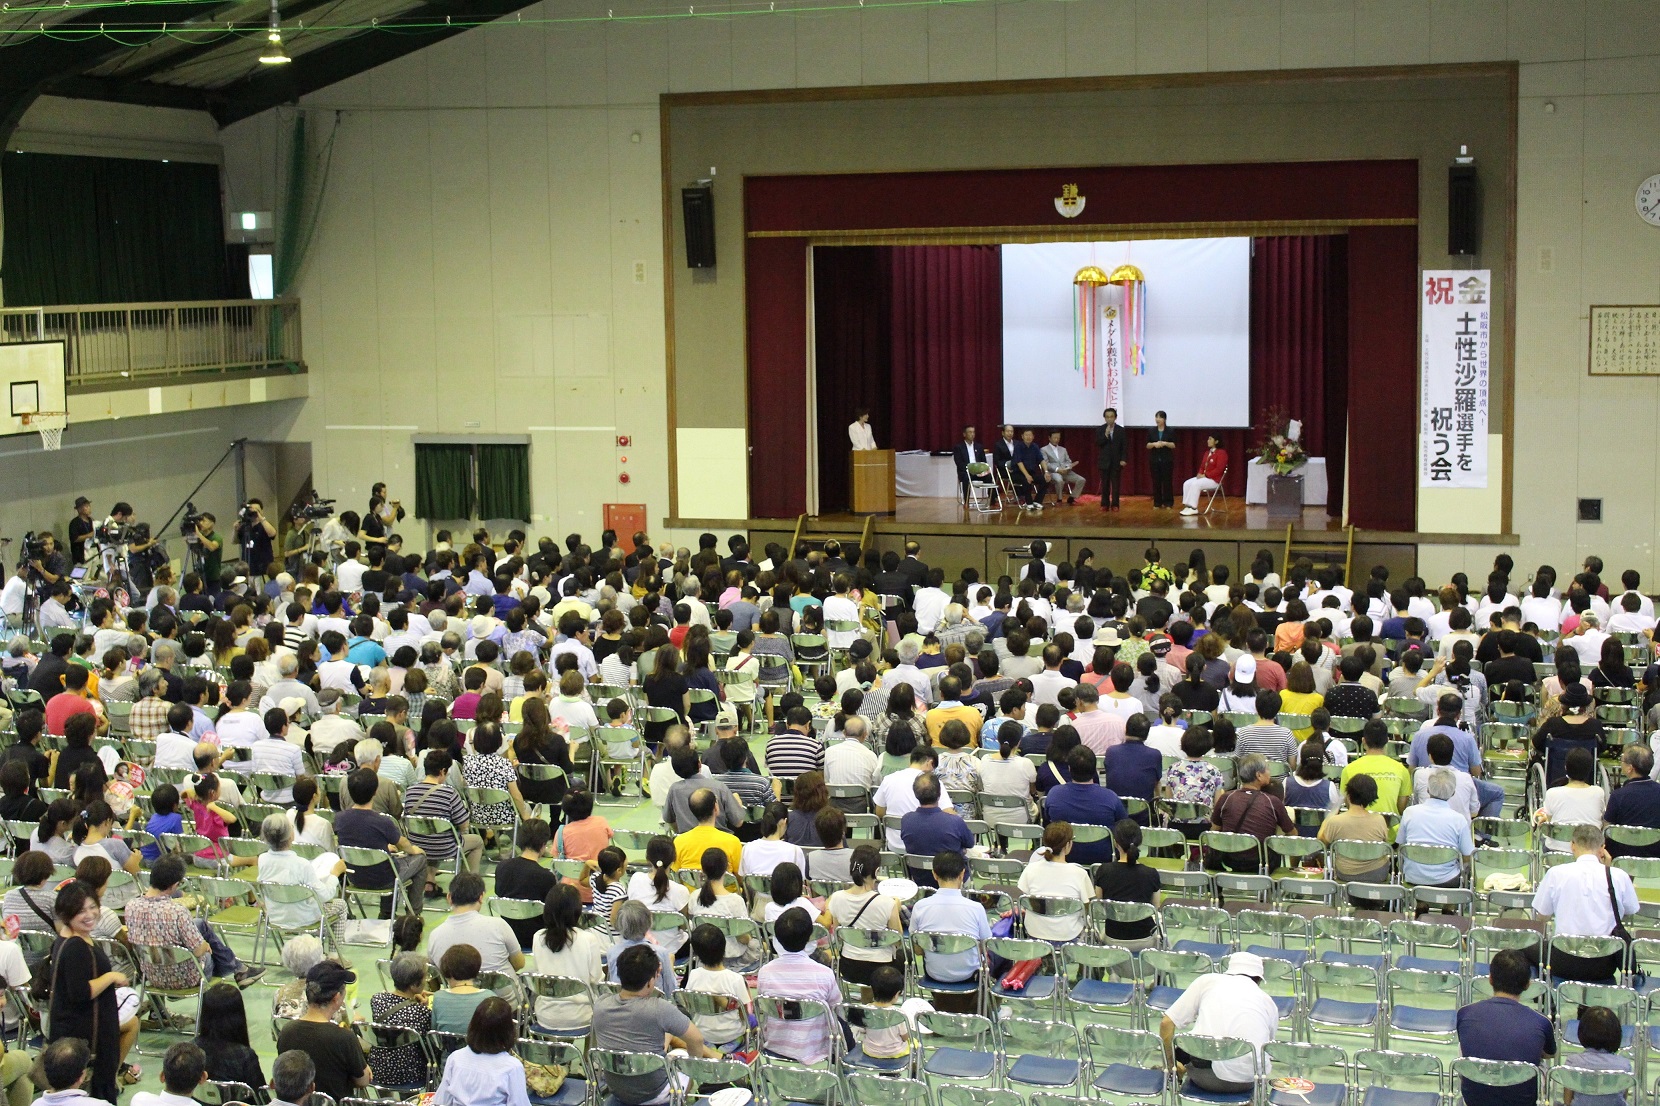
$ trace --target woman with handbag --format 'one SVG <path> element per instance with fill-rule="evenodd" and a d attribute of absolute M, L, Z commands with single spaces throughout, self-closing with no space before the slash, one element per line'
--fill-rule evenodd
<path fill-rule="evenodd" d="M 94 1098 L 113 1103 L 118 1093 L 117 1072 L 124 1052 L 117 1000 L 117 988 L 130 985 L 126 974 L 113 970 L 107 955 L 92 942 L 100 914 L 98 902 L 84 886 L 75 881 L 59 891 L 54 907 L 59 937 L 51 954 L 49 1040 L 74 1037 L 86 1041 L 91 1051 L 92 1076 L 87 1091 Z M 132 1037 L 137 1038 L 137 1019 L 132 1020 Z"/>

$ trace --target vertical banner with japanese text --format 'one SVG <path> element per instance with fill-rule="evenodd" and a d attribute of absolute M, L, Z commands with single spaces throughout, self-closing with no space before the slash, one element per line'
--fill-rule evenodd
<path fill-rule="evenodd" d="M 1491 312 L 1491 270 L 1425 270 L 1421 287 L 1422 352 L 1421 371 L 1420 488 L 1487 488 L 1488 480 L 1489 363 Z"/>

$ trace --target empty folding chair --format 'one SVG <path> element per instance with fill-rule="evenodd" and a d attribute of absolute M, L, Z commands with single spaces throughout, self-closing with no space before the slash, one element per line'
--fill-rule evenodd
<path fill-rule="evenodd" d="M 1303 966 L 1303 978 L 1306 996 L 1304 1017 L 1306 1034 L 1311 1038 L 1316 1028 L 1333 1033 L 1363 1036 L 1370 1043 L 1376 1043 L 1382 1036 L 1382 1010 L 1379 972 L 1367 965 L 1335 964 L 1313 961 Z"/>
<path fill-rule="evenodd" d="M 1230 938 L 1232 918 L 1222 908 L 1166 903 L 1163 908 L 1167 936 L 1183 930 L 1199 931 L 1208 940 L 1179 937 L 1172 946 L 1174 950 L 1200 952 L 1214 959 L 1221 959 L 1235 950 Z"/>
<path fill-rule="evenodd" d="M 841 1077 L 836 1071 L 811 1068 L 769 1057 L 758 1064 L 761 1082 L 767 1093 L 767 1101 L 796 1104 L 811 1103 L 821 1106 L 839 1106 L 844 1100 Z"/>
<path fill-rule="evenodd" d="M 1359 1106 L 1442 1106 L 1445 1089 L 1445 1072 L 1440 1058 L 1432 1054 L 1377 1050 L 1362 1050 L 1354 1055 L 1356 1088 L 1360 1096 Z M 1363 1071 L 1369 1078 L 1368 1086 L 1359 1087 Z M 1424 1083 L 1430 1083 L 1434 1089 L 1425 1089 Z"/>
<path fill-rule="evenodd" d="M 1268 1106 L 1345 1106 L 1349 1094 L 1350 1062 L 1345 1051 L 1339 1047 L 1292 1041 L 1274 1041 L 1264 1046 L 1263 1051 L 1273 1066 L 1276 1077 L 1308 1079 L 1313 1085 L 1307 1092 L 1271 1089 Z M 1326 1082 L 1318 1078 L 1319 1073 L 1335 1068 L 1341 1077 L 1339 1082 Z"/>
<path fill-rule="evenodd" d="M 1082 1013 L 1124 1013 L 1133 1019 L 1137 1017 L 1139 992 L 1135 952 L 1118 946 L 1098 946 L 1075 943 L 1062 947 L 1063 1005 L 1074 1024 L 1079 1024 Z M 1116 973 L 1128 980 L 1110 978 Z"/>
<path fill-rule="evenodd" d="M 1389 1013 L 1384 1026 L 1384 1045 L 1392 1045 L 1397 1037 L 1418 1041 L 1442 1043 L 1452 1038 L 1456 1031 L 1456 1017 L 1462 994 L 1462 978 L 1457 971 L 1422 971 L 1396 967 L 1385 973 L 1385 997 Z"/>
<path fill-rule="evenodd" d="M 1515 1100 L 1537 1101 L 1537 1085 L 1540 1069 L 1534 1064 L 1522 1062 L 1460 1057 L 1451 1061 L 1451 1076 L 1462 1081 L 1461 1086 L 1476 1085 L 1497 1090 L 1511 1089 Z"/>
<path fill-rule="evenodd" d="M 1169 1082 L 1162 1042 L 1157 1035 L 1148 1031 L 1101 1025 L 1085 1026 L 1085 1048 L 1093 1075 L 1090 1086 L 1103 1099 L 1123 1098 L 1131 1102 L 1163 1102 Z"/>
<path fill-rule="evenodd" d="M 1400 919 L 1390 922 L 1389 933 L 1394 952 L 1393 961 L 1395 967 L 1418 971 L 1461 973 L 1465 960 L 1464 930 L 1459 924 L 1413 919 Z"/>
<path fill-rule="evenodd" d="M 849 1071 L 846 1077 L 850 1099 L 857 1103 L 871 1103 L 880 1102 L 887 1106 L 932 1106 L 928 1085 L 920 1080 L 909 1077 L 886 1077 L 859 1071 Z"/>
<path fill-rule="evenodd" d="M 1085 1069 L 1079 1033 L 1072 1025 L 1048 1020 L 1010 1017 L 999 1021 L 1004 1048 L 1004 1079 L 1006 1083 L 1029 1091 L 1071 1089 L 1081 1091 Z"/>
<path fill-rule="evenodd" d="M 935 1090 L 940 1106 L 1026 1106 L 1026 1100 L 1019 1092 L 1000 1088 L 979 1088 L 956 1086 L 941 1086 Z"/>
<path fill-rule="evenodd" d="M 998 1078 L 998 1058 L 995 1033 L 990 1019 L 980 1015 L 925 1012 L 918 1017 L 918 1026 L 923 1032 L 916 1037 L 920 1055 L 922 1077 L 937 1088 L 969 1082 L 995 1083 Z"/>
<path fill-rule="evenodd" d="M 1235 918 L 1236 941 L 1239 948 L 1255 953 L 1260 956 L 1284 961 L 1296 967 L 1308 960 L 1312 949 L 1312 932 L 1310 919 L 1299 914 L 1278 911 L 1244 909 L 1239 911 Z"/>
<path fill-rule="evenodd" d="M 1313 919 L 1313 938 L 1321 960 L 1328 963 L 1365 965 L 1381 971 L 1387 963 L 1387 932 L 1383 922 L 1377 918 L 1323 915 Z"/>

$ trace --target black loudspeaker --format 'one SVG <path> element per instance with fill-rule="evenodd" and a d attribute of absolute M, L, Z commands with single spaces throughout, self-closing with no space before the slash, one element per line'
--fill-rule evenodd
<path fill-rule="evenodd" d="M 713 268 L 716 263 L 715 236 L 712 187 L 707 185 L 682 188 L 683 217 L 685 228 L 686 264 L 692 269 Z"/>
<path fill-rule="evenodd" d="M 1478 228 L 1480 220 L 1480 204 L 1476 166 L 1472 165 L 1454 165 L 1448 169 L 1448 254 L 1454 256 L 1472 256 L 1478 252 Z"/>

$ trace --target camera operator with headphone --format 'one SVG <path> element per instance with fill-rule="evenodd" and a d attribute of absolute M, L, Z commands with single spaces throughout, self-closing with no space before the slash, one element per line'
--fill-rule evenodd
<path fill-rule="evenodd" d="M 263 502 L 257 498 L 250 498 L 242 507 L 234 531 L 241 558 L 247 563 L 249 579 L 264 580 L 274 559 L 273 540 L 277 535 L 277 528 L 263 513 Z"/>

